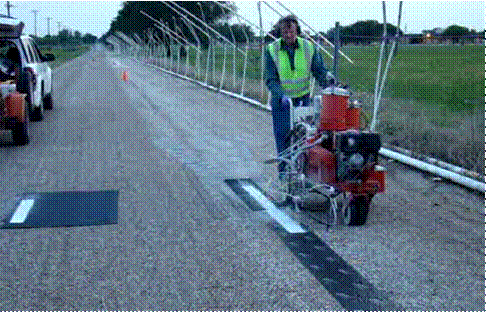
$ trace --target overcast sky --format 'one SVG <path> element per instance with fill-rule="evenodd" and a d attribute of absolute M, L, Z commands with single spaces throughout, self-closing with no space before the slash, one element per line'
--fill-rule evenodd
<path fill-rule="evenodd" d="M 11 10 L 11 15 L 20 19 L 26 24 L 25 33 L 33 35 L 35 31 L 33 10 L 37 10 L 37 36 L 45 36 L 48 32 L 48 17 L 50 17 L 50 34 L 57 34 L 59 27 L 73 30 L 79 30 L 82 34 L 90 33 L 99 37 L 108 31 L 111 22 L 116 16 L 121 7 L 121 1 L 10 1 L 14 6 Z M 409 33 L 419 33 L 423 30 L 439 27 L 444 28 L 450 25 L 455 24 L 479 31 L 485 29 L 485 1 L 404 1 L 400 28 Z M 336 21 L 345 26 L 361 20 L 374 20 L 383 21 L 382 8 L 382 3 L 378 1 L 359 2 L 355 1 L 282 1 L 283 4 L 318 31 L 326 31 L 333 27 Z M 256 1 L 236 1 L 240 14 L 255 24 L 259 22 Z M 262 4 L 263 26 L 268 30 L 278 20 L 279 16 L 266 6 Z M 398 1 L 387 1 L 386 5 L 387 21 L 393 24 L 397 24 Z M 274 8 L 283 14 L 287 12 L 275 2 L 268 1 Z M 6 1 L 0 1 L 0 12 L 6 14 Z"/>

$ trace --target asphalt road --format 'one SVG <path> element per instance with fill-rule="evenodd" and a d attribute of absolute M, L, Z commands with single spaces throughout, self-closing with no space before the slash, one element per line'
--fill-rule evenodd
<path fill-rule="evenodd" d="M 56 70 L 54 74 L 54 109 L 47 112 L 43 122 L 30 123 L 30 144 L 23 147 L 5 146 L 0 148 L 0 173 L 4 180 L 0 192 L 0 203 L 8 203 L 17 194 L 25 192 L 53 192 L 87 190 L 119 190 L 118 224 L 101 226 L 17 229 L 0 230 L 0 306 L 5 309 L 222 309 L 334 310 L 343 308 L 298 260 L 269 226 L 270 218 L 264 213 L 251 211 L 233 193 L 223 181 L 228 178 L 252 178 L 259 184 L 272 169 L 262 163 L 274 153 L 270 114 L 224 95 L 213 92 L 132 60 L 99 51 L 93 51 Z M 361 227 L 336 226 L 326 232 L 325 227 L 304 214 L 288 213 L 307 226 L 388 297 L 406 310 L 484 310 L 484 205 L 482 196 L 395 163 L 383 160 L 388 172 L 386 193 L 374 198 L 367 224 Z M 128 81 L 121 81 L 121 72 L 128 71 Z"/>

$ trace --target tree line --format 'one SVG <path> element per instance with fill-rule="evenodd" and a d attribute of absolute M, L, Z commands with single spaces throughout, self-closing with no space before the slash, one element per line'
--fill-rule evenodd
<path fill-rule="evenodd" d="M 37 43 L 42 46 L 76 46 L 84 44 L 94 44 L 98 38 L 94 35 L 87 33 L 83 35 L 78 31 L 73 32 L 67 29 L 63 29 L 56 35 L 47 35 L 43 37 L 35 37 Z"/>
<path fill-rule="evenodd" d="M 208 46 L 208 37 L 203 31 L 211 32 L 204 26 L 197 22 L 201 29 L 189 26 L 183 19 L 163 2 L 141 1 L 125 1 L 111 25 L 107 33 L 102 36 L 103 40 L 119 31 L 128 36 L 136 36 L 145 42 L 149 42 L 153 38 L 158 38 L 168 46 L 172 39 L 161 29 L 166 27 L 186 38 L 190 42 L 195 43 L 200 42 L 204 48 Z M 200 2 L 190 1 L 176 1 L 175 3 L 194 15 L 203 20 L 227 39 L 232 42 L 245 43 L 247 39 L 260 42 L 260 38 L 255 34 L 251 27 L 245 24 L 229 24 L 229 20 L 232 16 L 231 11 L 213 2 L 204 1 Z M 345 26 L 339 26 L 340 40 L 341 45 L 350 44 L 367 45 L 381 40 L 383 33 L 383 24 L 375 20 L 358 21 L 358 22 Z M 485 37 L 485 31 L 479 32 L 457 25 L 453 25 L 448 27 L 439 34 L 434 32 L 435 38 L 450 38 L 454 44 L 462 39 Z M 386 27 L 387 31 L 387 37 L 392 38 L 396 33 L 397 27 L 388 23 Z M 331 28 L 326 32 L 320 34 L 333 42 L 335 28 Z M 399 36 L 409 36 L 413 38 L 418 38 L 420 43 L 424 34 L 406 35 L 399 29 Z M 276 24 L 270 32 L 274 37 L 279 37 L 279 30 Z M 227 1 L 217 1 L 221 3 L 235 10 L 235 3 Z M 162 26 L 142 14 L 142 10 L 165 26 Z M 271 41 L 271 36 L 267 35 L 264 39 L 267 43 Z M 194 40 L 194 33 L 199 38 Z"/>

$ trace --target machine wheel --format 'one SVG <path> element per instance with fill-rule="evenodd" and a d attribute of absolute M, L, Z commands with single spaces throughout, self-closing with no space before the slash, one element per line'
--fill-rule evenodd
<path fill-rule="evenodd" d="M 364 195 L 354 196 L 353 195 L 348 205 L 345 205 L 343 213 L 344 213 L 344 223 L 351 226 L 360 226 L 365 224 L 372 196 Z"/>
<path fill-rule="evenodd" d="M 51 110 L 53 107 L 53 105 L 51 93 L 50 93 L 46 95 L 43 100 L 44 109 L 49 110 Z"/>

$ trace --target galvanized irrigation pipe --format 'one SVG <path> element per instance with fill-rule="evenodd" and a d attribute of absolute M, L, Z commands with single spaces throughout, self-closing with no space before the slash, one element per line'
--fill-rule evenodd
<path fill-rule="evenodd" d="M 444 178 L 478 191 L 485 193 L 485 183 L 480 182 L 475 180 L 468 177 L 463 176 L 459 174 L 427 163 L 393 151 L 382 148 L 379 151 L 380 154 L 388 158 L 396 160 L 424 171 L 432 173 Z"/>
<path fill-rule="evenodd" d="M 383 13 L 383 35 L 379 57 L 378 67 L 377 71 L 376 80 L 374 91 L 374 105 L 373 116 L 372 118 L 370 127 L 371 131 L 375 130 L 376 123 L 379 103 L 378 102 L 378 93 L 380 84 L 381 74 L 381 69 L 385 46 L 386 40 L 387 31 L 386 16 L 386 6 L 385 1 L 382 1 Z"/>
<path fill-rule="evenodd" d="M 236 79 L 236 54 L 236 50 L 234 45 L 233 52 L 233 87 L 235 87 Z M 236 42 L 234 34 L 232 28 L 228 22 L 227 25 L 232 38 L 233 44 L 236 45 Z M 220 6 L 220 9 L 222 13 L 222 15 L 225 15 L 225 10 L 224 12 L 223 7 Z M 224 52 L 224 61 L 223 65 L 225 68 L 225 61 L 226 53 Z M 223 80 L 223 76 L 222 74 L 222 79 L 220 85 L 220 89 L 222 88 Z M 225 44 L 224 46 L 224 50 L 225 52 Z"/>
<path fill-rule="evenodd" d="M 379 91 L 378 95 L 378 99 L 377 100 L 379 104 L 381 99 L 381 98 L 388 72 L 396 46 L 399 39 L 399 30 L 401 18 L 402 8 L 402 1 L 400 1 L 399 4 L 398 20 L 395 37 L 392 46 L 386 65 L 384 72 L 384 74 Z"/>
<path fill-rule="evenodd" d="M 244 64 L 242 78 L 242 85 L 240 95 L 243 96 L 244 89 L 245 83 L 246 73 L 248 56 L 249 44 L 249 37 L 245 29 L 246 28 L 242 28 L 242 33 L 243 31 L 246 40 L 246 44 L 244 60 Z M 240 17 L 237 17 L 239 21 L 240 24 Z"/>
<path fill-rule="evenodd" d="M 165 1 L 161 3 L 163 3 L 176 13 L 184 18 L 192 25 L 208 37 L 208 41 L 210 44 L 211 38 L 210 34 L 197 25 L 178 10 L 177 7 L 173 7 L 171 2 Z M 207 67 L 206 68 L 205 80 L 206 82 L 208 77 L 209 59 L 210 55 L 208 50 Z M 200 7 L 203 14 L 203 11 L 200 4 Z M 208 45 L 208 49 L 210 48 L 210 45 Z M 198 19 L 200 22 L 202 21 Z"/>
<path fill-rule="evenodd" d="M 474 179 L 478 181 L 483 181 L 484 179 L 482 175 L 476 172 L 454 165 L 447 163 L 437 159 L 408 150 L 400 147 L 394 146 L 387 144 L 383 144 L 384 148 L 386 148 L 399 153 L 410 157 L 416 159 L 423 161 L 430 164 L 461 175 Z"/>
<path fill-rule="evenodd" d="M 219 89 L 222 89 L 225 73 L 226 67 L 226 46 L 227 45 L 223 44 L 223 60 L 222 71 L 222 75 L 221 77 Z"/>
<path fill-rule="evenodd" d="M 212 31 L 215 34 L 221 39 L 232 45 L 234 44 L 224 36 L 210 26 L 205 22 L 202 21 L 202 20 L 195 16 L 187 10 L 179 5 L 173 1 L 163 1 L 164 4 L 170 3 L 182 11 L 206 26 L 208 30 Z M 243 51 L 237 48 L 242 54 L 243 52 Z M 201 9 L 203 11 L 200 3 L 198 2 Z M 180 14 L 182 13 L 178 12 L 176 13 Z M 174 10 L 172 7 L 171 8 Z"/>
<path fill-rule="evenodd" d="M 179 69 L 181 58 L 181 47 L 184 45 L 180 44 L 180 45 L 181 46 L 177 45 L 178 59 L 178 65 L 177 70 L 179 73 Z M 176 32 L 177 34 L 178 32 L 178 31 L 182 33 L 183 32 L 180 29 L 177 25 L 176 19 L 175 16 L 172 16 Z M 181 37 L 187 42 L 189 42 L 185 37 L 184 39 L 183 33 L 182 35 L 181 33 Z"/>
<path fill-rule="evenodd" d="M 196 51 L 195 62 L 195 66 L 197 69 L 197 75 L 194 75 L 198 77 L 199 77 L 200 73 L 200 56 L 201 50 L 200 52 L 201 46 L 201 44 L 199 39 L 190 23 L 186 20 L 186 17 L 183 17 L 182 20 L 185 24 L 192 34 L 197 44 Z M 188 59 L 189 61 L 189 56 Z"/>
<path fill-rule="evenodd" d="M 216 60 L 217 46 L 218 42 L 217 39 L 214 39 L 213 51 L 212 55 L 213 59 L 212 66 L 212 82 L 215 86 L 216 84 Z"/>
<path fill-rule="evenodd" d="M 165 5 L 178 14 L 186 21 L 200 31 L 206 36 L 208 37 L 208 43 L 210 42 L 210 38 L 211 38 L 210 34 L 197 25 L 187 17 L 176 9 L 176 7 L 172 7 L 169 3 L 164 2 Z M 201 62 L 201 49 L 198 49 L 198 65 L 199 63 L 198 72 L 198 78 L 200 78 L 200 74 L 201 68 L 202 67 Z M 197 39 L 198 37 L 194 31 L 193 29 L 193 34 Z M 201 44 L 198 38 L 197 40 L 199 47 Z M 206 77 L 208 77 L 208 73 L 207 72 Z M 202 80 L 204 78 L 202 77 L 201 77 Z M 207 63 L 207 67 L 208 69 L 208 65 Z M 209 43 L 208 46 L 209 48 Z"/>

